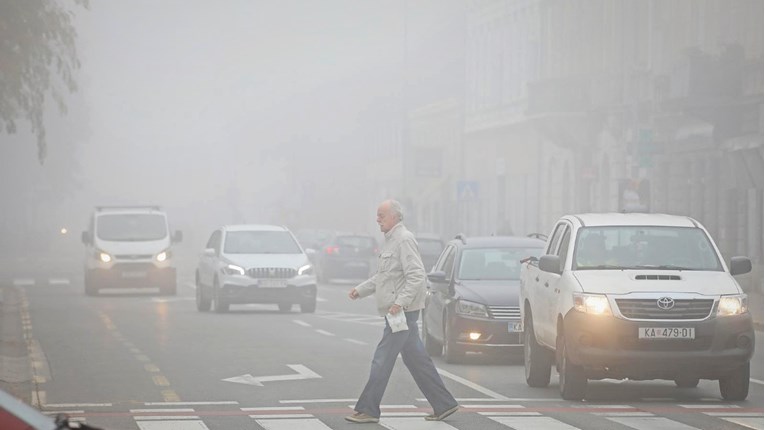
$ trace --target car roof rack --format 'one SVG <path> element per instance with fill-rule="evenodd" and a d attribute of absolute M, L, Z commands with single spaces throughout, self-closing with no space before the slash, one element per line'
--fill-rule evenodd
<path fill-rule="evenodd" d="M 527 237 L 532 238 L 538 239 L 544 241 L 548 240 L 548 236 L 544 234 L 540 233 L 531 233 L 527 235 Z"/>
<path fill-rule="evenodd" d="M 466 241 L 467 237 L 462 233 L 458 233 L 455 237 L 455 239 L 459 239 L 463 244 L 466 244 Z"/>
<path fill-rule="evenodd" d="M 95 206 L 96 211 L 113 210 L 126 209 L 150 209 L 160 211 L 161 209 L 159 205 L 118 205 L 116 206 Z"/>

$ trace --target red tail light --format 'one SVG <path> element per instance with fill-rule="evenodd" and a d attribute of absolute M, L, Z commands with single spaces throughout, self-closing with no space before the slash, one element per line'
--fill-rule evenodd
<path fill-rule="evenodd" d="M 339 247 L 335 246 L 327 246 L 325 249 L 325 253 L 328 254 L 338 254 L 339 252 Z"/>

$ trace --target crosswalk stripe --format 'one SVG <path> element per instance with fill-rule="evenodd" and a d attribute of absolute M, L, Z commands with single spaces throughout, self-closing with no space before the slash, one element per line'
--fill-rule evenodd
<path fill-rule="evenodd" d="M 387 418 L 380 421 L 380 425 L 390 430 L 418 430 L 422 429 L 435 430 L 455 430 L 455 428 L 447 423 L 442 421 L 425 422 L 422 418 Z"/>
<path fill-rule="evenodd" d="M 12 281 L 13 286 L 28 286 L 35 285 L 35 281 L 34 279 L 24 278 L 17 278 Z"/>
<path fill-rule="evenodd" d="M 296 429 L 307 430 L 330 430 L 332 429 L 316 418 L 311 418 L 309 419 L 256 419 L 257 424 L 264 428 L 266 430 L 292 430 Z"/>
<path fill-rule="evenodd" d="M 70 285 L 70 280 L 66 278 L 49 278 L 49 285 Z"/>
<path fill-rule="evenodd" d="M 174 420 L 170 421 L 137 421 L 136 424 L 140 430 L 176 430 L 180 429 L 189 430 L 210 430 L 202 421 Z"/>
<path fill-rule="evenodd" d="M 758 418 L 740 417 L 731 417 L 727 418 L 720 418 L 726 421 L 748 428 L 758 430 L 763 430 L 765 423 L 762 417 Z"/>
<path fill-rule="evenodd" d="M 610 417 L 607 419 L 637 430 L 698 430 L 696 428 L 677 421 L 662 417 Z"/>
<path fill-rule="evenodd" d="M 550 417 L 538 416 L 492 416 L 489 418 L 499 423 L 517 430 L 537 430 L 541 429 L 548 430 L 578 430 L 580 429 Z"/>

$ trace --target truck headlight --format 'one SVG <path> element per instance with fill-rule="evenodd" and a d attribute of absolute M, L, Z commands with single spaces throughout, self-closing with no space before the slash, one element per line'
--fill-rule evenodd
<path fill-rule="evenodd" d="M 588 294 L 574 293 L 573 296 L 574 309 L 580 312 L 596 315 L 603 315 L 605 316 L 612 315 L 609 302 L 606 296 L 595 294 Z"/>
<path fill-rule="evenodd" d="M 747 294 L 740 294 L 742 295 L 721 296 L 718 305 L 717 316 L 726 316 L 739 315 L 747 312 Z"/>
<path fill-rule="evenodd" d="M 473 316 L 488 317 L 488 314 L 485 306 L 481 304 L 463 300 L 458 300 L 455 309 L 458 314 Z"/>
<path fill-rule="evenodd" d="M 171 256 L 171 252 L 168 250 L 166 250 L 161 252 L 155 257 L 158 262 L 163 262 L 170 258 Z"/>
<path fill-rule="evenodd" d="M 308 264 L 301 267 L 297 270 L 298 275 L 309 275 L 313 274 L 313 267 L 309 264 Z"/>
<path fill-rule="evenodd" d="M 102 251 L 97 251 L 96 254 L 96 258 L 100 261 L 104 263 L 108 263 L 112 261 L 112 257 L 107 253 Z"/>
<path fill-rule="evenodd" d="M 229 265 L 225 266 L 222 270 L 225 274 L 230 275 L 244 275 L 245 273 L 245 269 L 239 266 L 232 264 L 227 264 Z"/>

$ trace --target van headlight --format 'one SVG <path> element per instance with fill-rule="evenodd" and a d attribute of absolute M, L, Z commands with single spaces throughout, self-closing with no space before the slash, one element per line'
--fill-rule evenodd
<path fill-rule="evenodd" d="M 104 263 L 108 263 L 112 261 L 112 259 L 111 255 L 105 252 L 99 250 L 99 251 L 96 252 L 96 259 Z"/>
<path fill-rule="evenodd" d="M 298 267 L 297 274 L 300 275 L 309 275 L 313 274 L 313 267 L 309 264 L 307 264 L 303 266 L 299 268 Z"/>
<path fill-rule="evenodd" d="M 165 250 L 156 255 L 156 257 L 155 257 L 158 262 L 163 262 L 167 260 L 171 257 L 171 253 L 169 250 Z"/>
<path fill-rule="evenodd" d="M 245 269 L 239 266 L 233 264 L 229 264 L 222 268 L 223 272 L 228 275 L 244 275 L 245 273 Z"/>
<path fill-rule="evenodd" d="M 747 312 L 748 309 L 747 304 L 747 294 L 740 294 L 742 295 L 721 296 L 718 305 L 717 316 L 728 316 L 739 315 Z"/>
<path fill-rule="evenodd" d="M 481 304 L 473 302 L 462 300 L 458 300 L 455 309 L 458 314 L 473 316 L 488 317 L 488 314 L 485 306 Z"/>
<path fill-rule="evenodd" d="M 612 314 L 609 302 L 606 295 L 574 293 L 573 298 L 574 309 L 580 312 L 595 315 L 600 315 L 607 316 Z"/>

